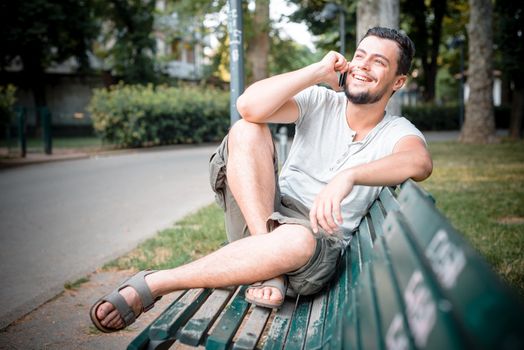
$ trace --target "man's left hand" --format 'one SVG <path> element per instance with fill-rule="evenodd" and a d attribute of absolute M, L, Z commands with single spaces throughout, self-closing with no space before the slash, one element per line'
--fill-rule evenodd
<path fill-rule="evenodd" d="M 311 225 L 314 233 L 318 232 L 319 226 L 327 232 L 331 234 L 338 230 L 343 221 L 342 216 L 341 203 L 344 198 L 350 193 L 354 186 L 354 182 L 351 175 L 350 170 L 344 170 L 333 178 L 322 190 L 316 197 L 309 214 Z"/>

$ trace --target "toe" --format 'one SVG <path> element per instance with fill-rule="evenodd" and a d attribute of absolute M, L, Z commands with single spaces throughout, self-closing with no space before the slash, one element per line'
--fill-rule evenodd
<path fill-rule="evenodd" d="M 279 301 L 283 299 L 283 295 L 282 297 L 280 290 L 276 288 L 272 288 L 271 295 L 271 300 L 274 301 Z"/>
<path fill-rule="evenodd" d="M 122 328 L 124 325 L 124 323 L 118 312 L 116 310 L 106 317 L 107 323 L 105 326 L 109 328 L 116 329 Z"/>
<path fill-rule="evenodd" d="M 96 311 L 96 315 L 99 320 L 102 320 L 106 318 L 106 316 L 110 314 L 113 310 L 115 310 L 114 306 L 111 303 L 105 302 L 103 303 L 97 307 Z"/>
<path fill-rule="evenodd" d="M 271 300 L 272 290 L 271 288 L 265 288 L 264 287 L 263 292 L 262 298 L 266 300 Z"/>
<path fill-rule="evenodd" d="M 111 325 L 120 318 L 119 314 L 117 310 L 114 310 L 107 315 L 99 322 L 106 327 L 112 327 Z"/>

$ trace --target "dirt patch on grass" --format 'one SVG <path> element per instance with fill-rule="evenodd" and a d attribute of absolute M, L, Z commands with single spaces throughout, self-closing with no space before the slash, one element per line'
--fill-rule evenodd
<path fill-rule="evenodd" d="M 524 217 L 516 216 L 506 216 L 508 217 L 503 217 L 498 219 L 497 222 L 498 223 L 506 225 L 520 225 L 524 224 Z"/>

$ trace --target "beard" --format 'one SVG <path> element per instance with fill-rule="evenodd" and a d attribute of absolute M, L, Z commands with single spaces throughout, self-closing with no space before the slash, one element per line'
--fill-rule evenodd
<path fill-rule="evenodd" d="M 354 104 L 372 104 L 380 100 L 384 95 L 386 91 L 386 88 L 374 94 L 372 94 L 366 91 L 366 92 L 353 93 L 348 90 L 350 89 L 346 86 L 344 90 L 345 95 L 350 102 Z"/>

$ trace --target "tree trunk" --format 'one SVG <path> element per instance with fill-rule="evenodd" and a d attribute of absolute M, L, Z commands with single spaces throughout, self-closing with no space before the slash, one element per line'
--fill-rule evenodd
<path fill-rule="evenodd" d="M 357 44 L 369 29 L 376 26 L 380 26 L 395 29 L 399 29 L 399 0 L 359 0 L 357 8 Z M 395 93 L 391 98 L 386 108 L 387 114 L 397 115 L 401 115 L 401 103 L 399 94 Z"/>
<path fill-rule="evenodd" d="M 431 42 L 429 62 L 424 73 L 426 77 L 426 89 L 425 100 L 429 102 L 435 100 L 436 82 L 436 77 L 438 70 L 438 65 L 437 61 L 439 53 L 442 29 L 442 24 L 446 8 L 446 1 L 434 1 L 430 2 L 433 9 L 434 19 L 431 28 Z"/>
<path fill-rule="evenodd" d="M 469 56 L 468 81 L 470 92 L 465 111 L 465 121 L 459 139 L 461 143 L 492 143 L 496 141 L 495 132 L 496 134 L 492 92 L 493 86 L 493 74 L 492 70 L 493 52 L 492 47 L 493 43 L 492 34 L 492 5 L 491 0 L 469 0 L 470 8 L 470 17 L 468 26 L 469 44 L 468 52 Z"/>
<path fill-rule="evenodd" d="M 511 110 L 509 130 L 509 134 L 510 138 L 515 139 L 520 139 L 522 136 L 522 123 L 524 112 L 524 88 L 516 88 L 513 93 L 513 96 Z"/>
<path fill-rule="evenodd" d="M 269 0 L 256 0 L 256 9 L 255 9 L 253 25 L 254 30 L 254 34 L 248 43 L 248 47 L 246 55 L 251 68 L 252 75 L 250 81 L 251 83 L 268 77 L 268 60 L 270 47 L 269 38 Z"/>

